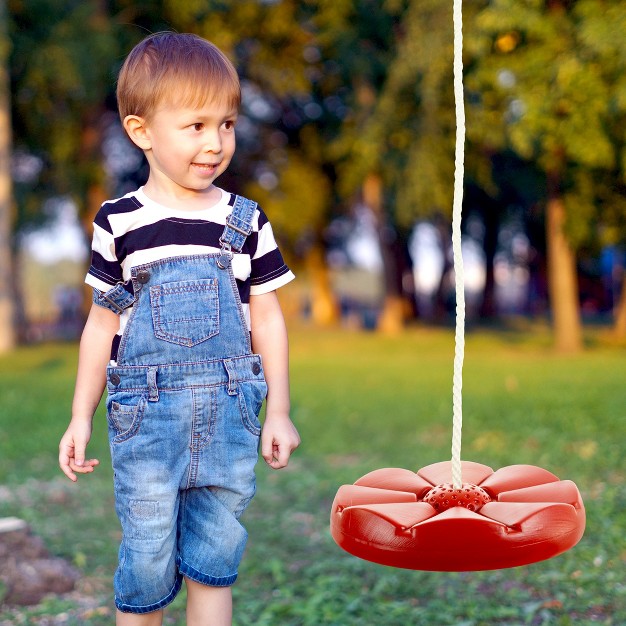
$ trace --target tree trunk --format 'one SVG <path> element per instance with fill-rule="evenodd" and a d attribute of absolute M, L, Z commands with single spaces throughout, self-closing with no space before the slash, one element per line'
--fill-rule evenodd
<path fill-rule="evenodd" d="M 393 243 L 393 232 L 387 223 L 383 210 L 382 191 L 382 180 L 377 174 L 371 174 L 365 179 L 362 190 L 364 203 L 373 211 L 378 227 L 378 234 L 383 264 L 385 294 L 382 308 L 377 325 L 378 330 L 386 334 L 396 334 L 402 330 L 406 317 L 406 308 L 399 283 L 399 270 L 396 257 L 392 249 Z"/>
<path fill-rule="evenodd" d="M 614 333 L 616 338 L 620 341 L 626 340 L 626 270 L 623 274 L 622 283 L 621 294 L 615 310 L 615 314 Z"/>
<path fill-rule="evenodd" d="M 80 159 L 83 163 L 100 164 L 98 174 L 93 166 L 89 168 L 89 175 L 85 180 L 81 196 L 78 198 L 79 206 L 79 215 L 85 235 L 86 244 L 90 247 L 93 234 L 93 221 L 102 204 L 111 197 L 105 185 L 105 180 L 102 149 L 104 134 L 103 120 L 105 119 L 105 111 L 104 107 L 96 106 L 86 113 L 82 126 L 82 132 L 80 140 Z M 82 286 L 83 293 L 82 314 L 86 320 L 92 302 L 92 289 L 84 282 Z"/>
<path fill-rule="evenodd" d="M 328 267 L 324 259 L 324 252 L 321 244 L 314 244 L 310 249 L 306 257 L 306 264 L 307 272 L 311 281 L 312 300 L 311 305 L 311 314 L 313 322 L 317 325 L 322 326 L 328 326 L 336 324 L 339 320 L 339 309 L 334 292 L 332 290 Z"/>
<path fill-rule="evenodd" d="M 12 140 L 9 90 L 10 91 L 7 61 L 8 40 L 6 30 L 6 8 L 4 0 L 0 0 L 0 47 L 1 51 L 0 64 L 0 353 L 8 352 L 16 345 L 14 296 L 12 286 L 12 247 L 11 243 L 12 233 L 12 191 L 11 168 L 11 148 Z"/>
<path fill-rule="evenodd" d="M 500 208 L 494 200 L 481 190 L 474 190 L 472 195 L 468 195 L 468 201 L 471 197 L 479 208 L 482 217 L 485 230 L 483 248 L 485 255 L 485 283 L 482 301 L 480 307 L 480 319 L 491 321 L 497 318 L 498 314 L 496 299 L 496 287 L 494 265 L 495 257 L 497 252 L 500 227 Z"/>
<path fill-rule="evenodd" d="M 555 346 L 560 351 L 576 351 L 582 349 L 582 326 L 580 316 L 580 310 L 575 255 L 568 241 L 564 230 L 566 219 L 566 209 L 562 198 L 558 190 L 558 182 L 552 177 L 548 197 L 546 222 L 547 236 L 547 262 L 549 294 L 553 319 Z"/>

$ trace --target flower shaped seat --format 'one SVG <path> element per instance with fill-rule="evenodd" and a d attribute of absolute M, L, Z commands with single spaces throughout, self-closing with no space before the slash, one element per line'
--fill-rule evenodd
<path fill-rule="evenodd" d="M 415 472 L 399 468 L 385 468 L 370 472 L 351 485 L 341 485 L 336 495 L 331 510 L 331 534 L 338 545 L 355 556 L 388 566 L 431 571 L 465 571 L 497 569 L 523 565 L 553 557 L 573 547 L 582 537 L 585 526 L 585 511 L 579 490 L 572 481 L 560 480 L 547 470 L 531 465 L 511 465 L 495 471 L 482 464 L 464 461 L 462 465 L 463 489 L 455 490 L 450 483 L 451 462 L 434 463 Z"/>

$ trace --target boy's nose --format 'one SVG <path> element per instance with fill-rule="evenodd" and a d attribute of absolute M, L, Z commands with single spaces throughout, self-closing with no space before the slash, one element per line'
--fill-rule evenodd
<path fill-rule="evenodd" d="M 210 152 L 217 153 L 221 152 L 221 138 L 219 133 L 209 133 L 206 138 L 204 146 L 204 152 Z"/>

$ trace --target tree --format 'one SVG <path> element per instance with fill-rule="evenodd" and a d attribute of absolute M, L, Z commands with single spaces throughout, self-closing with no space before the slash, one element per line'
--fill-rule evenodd
<path fill-rule="evenodd" d="M 108 12 L 115 4 L 100 0 L 55 2 L 51 0 L 32 0 L 27 3 L 8 0 L 8 30 L 11 40 L 10 71 L 14 160 L 20 173 L 14 181 L 13 190 L 15 213 L 13 228 L 16 232 L 29 223 L 46 221 L 44 206 L 49 198 L 64 197 L 73 201 L 84 221 L 86 232 L 90 232 L 92 217 L 108 194 L 108 182 L 103 162 L 102 148 L 108 98 L 111 93 L 116 65 L 121 57 L 120 46 L 124 39 Z M 19 330 L 24 331 L 25 318 L 21 296 L 20 269 L 16 261 L 14 265 L 14 292 Z"/>
<path fill-rule="evenodd" d="M 468 80 L 472 104 L 468 122 L 468 137 L 498 151 L 509 147 L 521 158 L 537 164 L 544 173 L 549 287 L 556 347 L 563 350 L 577 350 L 583 345 L 576 272 L 576 248 L 587 238 L 598 190 L 594 182 L 594 172 L 614 169 L 618 158 L 609 131 L 611 117 L 619 102 L 621 76 L 614 55 L 623 59 L 624 47 L 622 34 L 626 19 L 622 6 L 597 0 L 564 0 L 493 0 L 479 12 L 468 39 L 468 55 L 472 68 Z"/>
<path fill-rule="evenodd" d="M 319 3 L 320 13 L 315 19 L 321 30 L 319 39 L 322 55 L 333 59 L 336 69 L 323 86 L 332 88 L 333 80 L 349 87 L 343 97 L 347 113 L 330 144 L 329 155 L 336 172 L 338 192 L 343 199 L 359 198 L 371 209 L 377 220 L 384 270 L 385 297 L 378 327 L 387 332 L 396 332 L 405 321 L 407 308 L 402 292 L 402 278 L 404 250 L 402 227 L 407 225 L 406 217 L 414 200 L 411 192 L 425 188 L 415 183 L 419 175 L 414 169 L 418 141 L 422 149 L 428 142 L 445 152 L 448 147 L 433 140 L 445 123 L 441 118 L 419 118 L 416 114 L 422 97 L 431 102 L 441 96 L 438 73 L 433 73 L 432 92 L 420 91 L 420 72 L 422 60 L 417 49 L 424 36 L 428 38 L 434 33 L 434 50 L 429 50 L 429 57 L 439 70 L 445 62 L 437 57 L 438 46 L 447 34 L 431 27 L 441 19 L 441 3 L 361 2 Z M 442 190 L 435 179 L 429 188 L 436 196 Z M 442 198 L 431 196 L 427 211 Z"/>
<path fill-rule="evenodd" d="M 397 329 L 402 325 L 408 309 L 404 304 L 401 289 L 402 260 L 396 249 L 416 219 L 442 217 L 449 223 L 452 207 L 454 168 L 455 120 L 452 75 L 453 49 L 452 5 L 434 0 L 409 3 L 386 3 L 387 22 L 375 16 L 379 29 L 387 38 L 382 47 L 366 57 L 368 63 L 381 66 L 380 75 L 372 77 L 368 67 L 357 67 L 351 73 L 353 84 L 353 113 L 342 127 L 334 148 L 340 185 L 344 194 L 354 193 L 360 189 L 377 215 L 380 226 L 387 292 L 381 320 L 388 329 Z M 491 154 L 480 145 L 467 145 L 467 177 L 475 180 L 473 187 L 495 208 L 495 202 L 485 191 L 494 194 L 494 186 L 488 175 Z M 490 233 L 497 231 L 497 215 L 489 214 L 487 223 L 492 226 Z M 465 8 L 466 20 L 477 11 L 473 4 Z M 449 242 L 448 235 L 442 243 L 446 249 Z M 391 232 L 396 234 L 390 238 L 385 235 Z"/>
<path fill-rule="evenodd" d="M 115 21 L 111 19 L 108 3 L 103 0 L 54 2 L 50 0 L 35 0 L 25 3 L 10 0 L 12 52 L 11 57 L 15 143 L 17 150 L 39 157 L 43 166 L 38 181 L 19 190 L 21 218 L 28 220 L 38 213 L 43 198 L 53 195 L 67 195 L 75 200 L 81 212 L 92 215 L 106 195 L 106 178 L 102 163 L 103 123 L 107 99 L 113 89 L 116 65 L 122 57 L 121 42 L 125 40 Z"/>
<path fill-rule="evenodd" d="M 619 249 L 626 250 L 626 182 L 625 177 L 619 175 L 619 172 L 611 172 L 595 181 L 600 190 L 599 195 L 600 201 L 598 211 L 598 221 L 601 227 L 599 244 Z M 613 333 L 616 340 L 623 343 L 626 339 L 626 267 L 622 266 L 621 271 L 621 287 L 618 298 L 612 303 L 614 314 L 614 322 Z M 619 138 L 619 131 L 620 125 L 616 123 L 613 138 Z M 622 125 L 626 121 L 621 119 Z"/>
<path fill-rule="evenodd" d="M 239 135 L 237 153 L 228 177 L 233 186 L 255 198 L 268 213 L 279 239 L 291 253 L 292 260 L 297 255 L 302 257 L 311 283 L 311 307 L 313 320 L 320 324 L 334 323 L 338 318 L 338 308 L 324 260 L 323 231 L 333 207 L 330 179 L 323 147 L 323 135 L 328 116 L 316 93 L 322 73 L 319 67 L 321 57 L 317 49 L 316 28 L 313 22 L 313 2 L 304 3 L 293 0 L 265 3 L 254 0 L 228 0 L 217 5 L 209 1 L 199 1 L 192 4 L 169 0 L 164 3 L 166 17 L 175 28 L 196 33 L 209 39 L 226 52 L 235 63 L 242 79 L 243 97 L 241 128 L 246 127 Z"/>
<path fill-rule="evenodd" d="M 11 147 L 12 143 L 9 78 L 8 67 L 9 45 L 6 26 L 7 22 L 5 1 L 1 0 L 0 5 L 0 353 L 5 352 L 13 348 L 16 340 L 14 322 L 14 304 L 12 270 L 13 265 L 12 244 L 12 215 L 13 211 L 11 173 Z"/>

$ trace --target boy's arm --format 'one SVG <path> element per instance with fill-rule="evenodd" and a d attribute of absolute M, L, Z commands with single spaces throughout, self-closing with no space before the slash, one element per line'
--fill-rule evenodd
<path fill-rule="evenodd" d="M 290 418 L 288 345 L 287 330 L 276 292 L 272 292 L 250 297 L 251 330 L 253 350 L 261 356 L 268 389 L 266 404 L 266 413 L 261 438 L 261 454 L 270 467 L 277 469 L 285 467 L 293 450 L 300 444 L 300 437 Z"/>
<path fill-rule="evenodd" d="M 106 382 L 106 367 L 110 358 L 111 341 L 119 328 L 119 317 L 110 310 L 93 304 L 83 331 L 80 343 L 78 369 L 72 409 L 72 419 L 59 444 L 59 464 L 62 471 L 73 481 L 77 480 L 76 473 L 90 473 L 100 462 L 96 459 L 85 460 L 85 450 L 91 436 L 93 415 L 100 401 Z"/>

